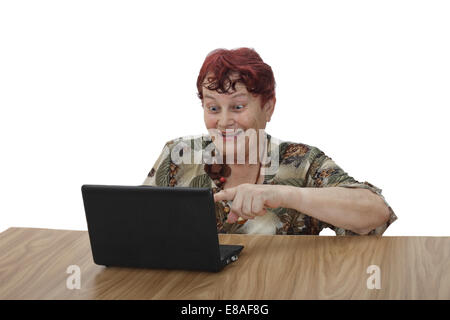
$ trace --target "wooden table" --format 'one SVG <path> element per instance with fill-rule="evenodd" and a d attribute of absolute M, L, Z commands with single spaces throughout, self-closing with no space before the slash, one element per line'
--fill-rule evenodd
<path fill-rule="evenodd" d="M 219 273 L 119 268 L 107 268 L 93 263 L 87 231 L 75 231 L 28 228 L 11 228 L 0 234 L 0 299 L 230 299 L 234 300 L 263 299 L 450 299 L 450 237 L 400 237 L 354 236 L 339 237 L 331 236 L 231 235 L 219 234 L 219 242 L 225 244 L 241 244 L 245 246 L 237 262 L 229 265 Z M 69 265 L 78 265 L 81 272 L 81 289 L 67 289 L 66 281 L 70 275 L 66 272 Z M 368 289 L 367 279 L 372 276 L 366 269 L 371 265 L 377 265 L 380 269 L 381 289 Z"/>

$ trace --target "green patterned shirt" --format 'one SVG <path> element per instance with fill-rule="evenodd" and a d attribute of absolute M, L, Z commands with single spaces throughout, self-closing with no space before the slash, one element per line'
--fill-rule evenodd
<path fill-rule="evenodd" d="M 267 134 L 267 157 L 276 156 L 278 160 L 278 165 L 275 169 L 269 170 L 264 175 L 264 184 L 273 184 L 320 188 L 325 187 L 334 187 L 363 188 L 368 189 L 380 196 L 389 208 L 390 218 L 386 223 L 370 231 L 368 235 L 382 235 L 389 225 L 398 218 L 382 194 L 382 190 L 366 181 L 362 183 L 357 181 L 345 172 L 328 156 L 322 151 L 316 147 L 305 144 L 278 140 Z M 168 141 L 144 181 L 143 185 L 157 186 L 210 188 L 214 190 L 217 186 L 204 169 L 204 163 L 195 162 L 193 152 L 190 154 L 191 163 L 173 161 L 172 155 L 174 151 L 183 156 L 183 151 L 179 152 L 182 146 L 189 146 L 191 150 L 198 150 L 203 151 L 214 146 L 208 135 L 181 137 Z M 289 235 L 318 235 L 323 228 L 330 228 L 338 235 L 359 235 L 349 230 L 337 227 L 290 208 L 283 208 L 269 209 L 264 216 L 258 216 L 242 224 L 236 222 L 231 224 L 226 222 L 227 215 L 224 211 L 225 202 L 215 202 L 217 230 L 220 233 L 270 234 Z M 228 201 L 229 206 L 233 201 Z"/>

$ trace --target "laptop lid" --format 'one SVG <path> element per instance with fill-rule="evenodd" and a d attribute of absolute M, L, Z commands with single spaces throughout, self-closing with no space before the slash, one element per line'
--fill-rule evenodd
<path fill-rule="evenodd" d="M 96 264 L 110 266 L 194 270 L 213 271 L 217 272 L 223 267 L 220 262 L 219 244 L 216 226 L 215 210 L 212 190 L 208 188 L 133 186 L 82 185 L 82 192 L 93 259 Z"/>

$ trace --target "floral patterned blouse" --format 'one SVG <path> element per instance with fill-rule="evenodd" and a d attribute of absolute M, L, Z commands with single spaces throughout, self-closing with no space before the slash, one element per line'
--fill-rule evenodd
<path fill-rule="evenodd" d="M 390 218 L 386 223 L 370 231 L 368 235 L 382 235 L 389 225 L 398 218 L 382 194 L 382 190 L 366 181 L 361 183 L 350 176 L 322 151 L 316 147 L 305 144 L 277 140 L 266 133 L 267 140 L 267 157 L 278 156 L 278 167 L 274 170 L 267 170 L 264 174 L 264 184 L 275 184 L 290 185 L 300 187 L 334 187 L 363 188 L 368 189 L 380 196 L 389 208 Z M 359 235 L 349 230 L 334 226 L 290 208 L 283 208 L 269 209 L 264 216 L 258 216 L 241 224 L 237 222 L 231 224 L 226 222 L 227 216 L 224 210 L 225 202 L 215 202 L 217 230 L 219 233 L 271 234 L 288 235 L 317 235 L 325 228 L 330 228 L 338 235 Z M 181 137 L 168 141 L 144 181 L 142 185 L 158 186 L 212 188 L 214 192 L 218 190 L 217 186 L 204 169 L 204 163 L 192 161 L 190 163 L 174 161 L 172 155 L 175 147 L 177 153 L 180 148 L 180 141 L 182 146 L 188 146 L 193 150 L 199 150 L 204 151 L 213 142 L 208 135 Z M 229 207 L 232 201 L 228 201 Z"/>

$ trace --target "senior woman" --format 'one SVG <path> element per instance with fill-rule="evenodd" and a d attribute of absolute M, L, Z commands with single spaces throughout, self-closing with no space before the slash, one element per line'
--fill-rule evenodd
<path fill-rule="evenodd" d="M 271 119 L 276 102 L 274 77 L 271 67 L 264 62 L 256 51 L 250 48 L 239 48 L 234 50 L 216 49 L 208 54 L 201 68 L 197 81 L 198 96 L 201 101 L 208 135 L 179 137 L 168 142 L 144 181 L 143 185 L 179 187 L 201 187 L 212 188 L 214 194 L 217 228 L 220 233 L 318 235 L 323 228 L 331 228 L 338 235 L 381 235 L 397 218 L 378 188 L 368 182 L 360 183 L 347 174 L 328 156 L 318 148 L 307 144 L 276 139 L 265 132 L 266 125 Z M 192 160 L 192 154 L 185 151 L 202 150 L 201 161 L 180 161 L 180 156 Z"/>

